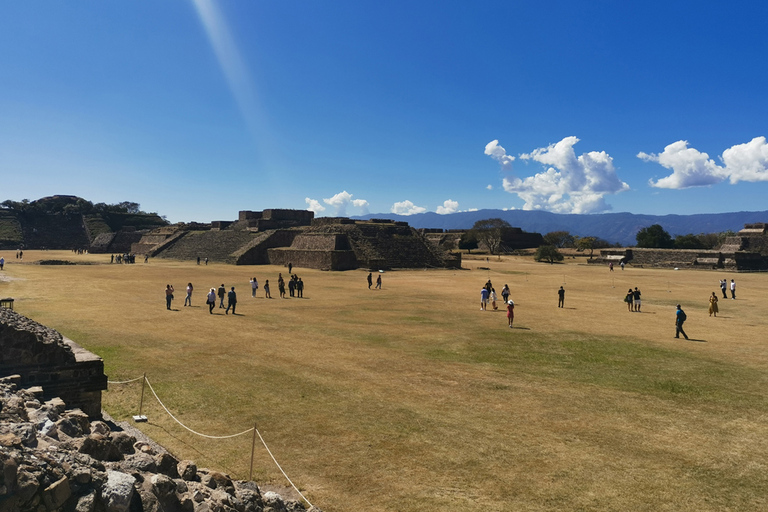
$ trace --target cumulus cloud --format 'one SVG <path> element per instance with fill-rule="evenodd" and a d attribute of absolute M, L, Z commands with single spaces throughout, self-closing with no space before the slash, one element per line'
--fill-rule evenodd
<path fill-rule="evenodd" d="M 489 190 L 493 190 L 493 186 L 490 184 L 488 185 L 487 185 L 486 189 Z"/>
<path fill-rule="evenodd" d="M 312 211 L 316 214 L 325 211 L 326 208 L 317 200 L 306 197 L 305 201 L 308 206 L 307 210 Z"/>
<path fill-rule="evenodd" d="M 548 168 L 544 171 L 523 179 L 514 176 L 504 177 L 503 182 L 504 190 L 517 195 L 525 201 L 524 210 L 545 210 L 560 213 L 594 213 L 612 209 L 605 201 L 604 197 L 609 194 L 615 194 L 629 189 L 628 185 L 619 179 L 614 168 L 612 158 L 605 152 L 590 152 L 577 156 L 573 147 L 580 139 L 570 136 L 545 148 L 539 148 L 529 153 L 520 155 L 520 159 L 538 162 Z M 503 150 L 496 140 L 487 145 L 485 153 L 497 160 L 505 167 L 505 162 L 497 157 Z M 512 167 L 507 160 L 507 168 Z"/>
<path fill-rule="evenodd" d="M 687 141 L 680 140 L 665 147 L 663 152 L 659 154 L 648 154 L 641 152 L 636 156 L 645 161 L 657 162 L 664 167 L 673 171 L 672 174 L 656 181 L 650 180 L 649 184 L 657 188 L 680 189 L 714 184 L 723 180 L 725 176 L 724 169 L 716 164 L 707 153 L 703 153 L 693 148 L 689 148 Z"/>
<path fill-rule="evenodd" d="M 411 215 L 425 212 L 428 210 L 424 207 L 417 206 L 409 200 L 394 203 L 390 211 L 395 214 L 404 215 Z"/>
<path fill-rule="evenodd" d="M 511 170 L 513 161 L 516 160 L 514 156 L 507 155 L 506 150 L 498 144 L 498 140 L 494 140 L 487 144 L 485 148 L 485 154 L 498 161 L 504 170 Z"/>
<path fill-rule="evenodd" d="M 369 213 L 369 204 L 367 200 L 359 199 L 353 199 L 352 202 L 353 206 L 360 208 L 362 216 L 363 215 L 365 215 Z"/>
<path fill-rule="evenodd" d="M 436 213 L 441 214 L 449 214 L 454 213 L 458 210 L 459 202 L 449 199 L 444 201 L 443 205 L 436 208 Z"/>
<path fill-rule="evenodd" d="M 337 216 L 347 216 L 346 208 L 350 205 L 360 208 L 363 215 L 368 213 L 368 201 L 361 199 L 352 199 L 353 196 L 346 191 L 338 193 L 330 198 L 324 198 L 323 202 L 334 208 Z"/>
<path fill-rule="evenodd" d="M 742 181 L 754 182 L 759 181 L 768 181 L 768 144 L 765 136 L 754 138 L 748 143 L 733 146 L 727 149 L 723 152 L 722 159 L 725 164 L 727 173 L 732 184 Z"/>
<path fill-rule="evenodd" d="M 680 189 L 716 184 L 727 179 L 733 184 L 743 181 L 753 182 L 768 181 L 768 144 L 765 137 L 757 137 L 748 143 L 735 145 L 725 150 L 720 159 L 724 165 L 718 165 L 709 155 L 688 146 L 688 141 L 680 140 L 665 147 L 663 152 L 659 154 L 638 153 L 637 157 L 645 161 L 655 162 L 672 171 L 670 175 L 655 181 L 649 180 L 650 185 L 657 188 Z"/>

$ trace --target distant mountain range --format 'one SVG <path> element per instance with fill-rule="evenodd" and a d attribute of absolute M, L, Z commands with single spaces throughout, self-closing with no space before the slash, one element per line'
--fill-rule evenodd
<path fill-rule="evenodd" d="M 441 215 L 433 212 L 405 216 L 393 214 L 371 214 L 352 218 L 366 220 L 373 218 L 390 219 L 407 222 L 415 228 L 470 229 L 476 221 L 491 218 L 500 218 L 527 232 L 537 232 L 544 234 L 554 231 L 567 231 L 573 235 L 582 236 L 597 236 L 610 242 L 628 246 L 636 245 L 636 235 L 639 230 L 654 224 L 659 224 L 673 236 L 689 234 L 711 233 L 727 231 L 739 231 L 747 223 L 768 222 L 768 211 L 719 213 L 714 214 L 672 215 L 661 216 L 624 213 L 611 213 L 582 215 L 576 214 L 557 214 L 545 211 L 503 210 L 486 209 L 482 210 Z"/>

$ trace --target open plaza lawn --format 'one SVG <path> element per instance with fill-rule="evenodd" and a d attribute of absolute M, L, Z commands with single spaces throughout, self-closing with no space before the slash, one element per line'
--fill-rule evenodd
<path fill-rule="evenodd" d="M 256 426 L 288 475 L 315 505 L 327 511 L 418 511 L 635 510 L 657 511 L 756 510 L 768 508 L 768 314 L 768 274 L 632 268 L 612 271 L 574 258 L 553 266 L 522 257 L 464 259 L 464 270 L 407 270 L 383 273 L 383 290 L 368 290 L 365 271 L 327 272 L 294 268 L 306 285 L 303 298 L 278 299 L 277 276 L 288 269 L 270 266 L 243 267 L 152 259 L 132 265 L 109 264 L 109 255 L 76 255 L 63 251 L 27 251 L 21 264 L 7 251 L 6 268 L 0 276 L 0 297 L 14 296 L 18 312 L 59 331 L 103 358 L 111 381 L 129 380 L 145 373 L 168 409 L 190 428 L 209 435 L 228 435 Z M 150 420 L 138 427 L 179 457 L 247 479 L 252 441 L 250 434 L 228 440 L 208 440 L 182 429 L 146 394 L 143 412 Z M 103 397 L 104 408 L 119 421 L 138 413 L 141 385 L 111 385 Z M 501 299 L 498 311 L 480 311 L 480 289 L 490 277 L 498 294 L 506 282 L 516 303 L 514 328 L 509 330 Z M 238 315 L 209 314 L 203 296 L 221 283 L 238 291 Z M 253 479 L 262 484 L 288 485 L 265 450 L 257 445 Z M 686 309 L 689 341 L 673 338 L 676 303 Z M 642 313 L 630 313 L 622 299 L 630 287 L 642 290 Z M 736 279 L 737 300 L 722 299 L 717 281 Z M 708 298 L 714 290 L 721 297 L 718 318 L 708 316 Z M 165 309 L 164 288 L 170 282 L 176 289 L 172 312 Z M 32 263 L 43 258 L 89 264 L 49 266 Z M 194 283 L 193 307 L 183 307 L 186 282 Z M 249 279 L 255 276 L 261 284 L 256 298 L 251 298 Z M 565 308 L 557 308 L 557 289 L 566 289 Z M 273 299 L 264 299 L 263 284 L 269 278 Z"/>

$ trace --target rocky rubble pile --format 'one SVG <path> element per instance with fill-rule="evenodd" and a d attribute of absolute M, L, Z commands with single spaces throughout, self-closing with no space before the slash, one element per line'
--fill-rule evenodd
<path fill-rule="evenodd" d="M 304 512 L 301 502 L 286 500 L 271 492 L 262 493 L 254 482 L 235 481 L 225 474 L 196 467 L 193 461 L 180 461 L 154 444 L 136 440 L 134 436 L 102 421 L 92 421 L 78 409 L 67 410 L 63 401 L 57 399 L 41 402 L 35 390 L 18 389 L 13 377 L 0 379 L 0 512 L 30 511 L 49 512 Z M 315 507 L 311 512 L 321 512 Z"/>

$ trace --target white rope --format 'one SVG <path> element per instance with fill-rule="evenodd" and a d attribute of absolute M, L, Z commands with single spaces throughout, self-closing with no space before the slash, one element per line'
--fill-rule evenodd
<path fill-rule="evenodd" d="M 278 468 L 286 479 L 301 497 L 309 504 L 310 508 L 314 507 L 309 501 L 299 490 L 294 484 L 282 468 L 268 447 L 261 435 L 258 429 L 255 429 L 263 445 Z"/>
<path fill-rule="evenodd" d="M 269 448 L 258 430 L 255 426 L 248 429 L 240 433 L 226 436 L 213 436 L 200 433 L 193 430 L 185 425 L 174 416 L 162 402 L 146 377 L 143 377 L 147 385 L 158 402 L 170 417 L 185 429 L 199 436 L 211 439 L 223 439 L 232 438 L 246 434 L 255 431 L 266 450 L 269 454 L 273 461 L 286 479 L 307 504 L 312 508 L 314 507 L 310 501 L 306 498 L 290 479 L 276 459 Z"/>
<path fill-rule="evenodd" d="M 211 439 L 224 439 L 237 437 L 248 433 L 254 431 L 254 426 L 242 432 L 236 434 L 221 436 L 213 436 L 200 433 L 188 427 L 175 417 L 162 402 L 159 398 L 155 391 L 152 387 L 149 381 L 145 377 L 145 380 L 150 389 L 157 400 L 169 416 L 180 425 L 184 428 L 193 433 L 199 436 Z"/>
<path fill-rule="evenodd" d="M 130 380 L 124 381 L 108 381 L 108 384 L 125 384 L 133 382 L 140 380 L 144 378 L 145 377 L 141 376 Z"/>

